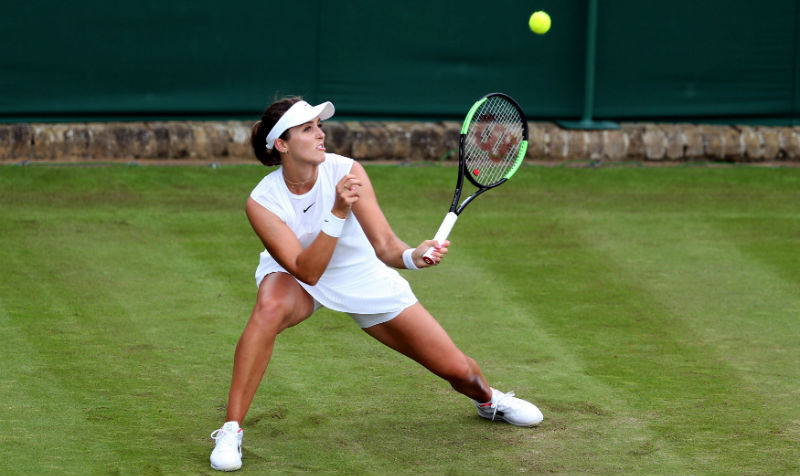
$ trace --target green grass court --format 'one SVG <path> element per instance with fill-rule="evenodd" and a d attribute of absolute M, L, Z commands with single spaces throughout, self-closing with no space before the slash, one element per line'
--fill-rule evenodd
<path fill-rule="evenodd" d="M 798 474 L 800 463 L 800 168 L 674 167 L 547 168 L 530 166 L 468 207 L 453 230 L 451 252 L 442 267 L 422 272 L 404 272 L 421 300 L 467 353 L 479 361 L 491 384 L 537 403 L 546 417 L 539 429 L 524 429 L 480 420 L 470 402 L 414 363 L 373 341 L 345 316 L 325 310 L 279 337 L 275 355 L 246 421 L 244 467 L 238 474 L 389 475 L 637 474 L 641 475 Z M 2 332 L 0 475 L 209 474 L 210 433 L 222 423 L 235 345 L 256 297 L 253 275 L 261 245 L 247 223 L 243 207 L 246 196 L 268 169 L 256 165 L 217 167 L 0 167 L 0 328 Z M 434 234 L 451 200 L 455 169 L 450 167 L 367 166 L 384 211 L 398 235 L 413 246 Z"/>

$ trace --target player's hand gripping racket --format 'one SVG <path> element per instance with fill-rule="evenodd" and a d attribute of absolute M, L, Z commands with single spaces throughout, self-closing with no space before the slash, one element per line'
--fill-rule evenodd
<path fill-rule="evenodd" d="M 470 109 L 462 125 L 459 142 L 459 168 L 456 188 L 450 209 L 433 239 L 441 244 L 447 239 L 460 214 L 468 204 L 480 194 L 502 184 L 512 177 L 523 161 L 528 146 L 528 131 L 527 122 L 520 106 L 510 96 L 500 93 L 491 93 L 478 100 Z M 478 189 L 459 205 L 464 175 Z M 433 253 L 435 248 L 429 248 L 423 256 L 424 261 L 429 264 L 434 264 Z"/>

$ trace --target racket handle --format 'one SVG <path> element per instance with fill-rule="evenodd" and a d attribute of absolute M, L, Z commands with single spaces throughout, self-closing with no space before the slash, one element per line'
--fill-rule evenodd
<path fill-rule="evenodd" d="M 458 218 L 457 214 L 453 212 L 448 212 L 435 235 L 434 240 L 441 244 L 446 240 L 453 228 Z M 431 246 L 423 256 L 423 260 L 429 265 L 436 264 L 432 256 L 435 249 Z"/>

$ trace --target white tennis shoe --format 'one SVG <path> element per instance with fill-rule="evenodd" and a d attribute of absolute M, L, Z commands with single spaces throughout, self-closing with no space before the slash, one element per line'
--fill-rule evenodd
<path fill-rule="evenodd" d="M 537 426 L 542 422 L 543 416 L 540 410 L 533 404 L 529 402 L 515 397 L 513 391 L 504 393 L 492 388 L 492 398 L 490 402 L 482 403 L 473 400 L 478 411 L 479 416 L 493 421 L 497 420 L 501 420 L 517 426 Z"/>
<path fill-rule="evenodd" d="M 232 421 L 225 423 L 221 428 L 211 433 L 211 438 L 217 442 L 210 456 L 210 463 L 212 468 L 219 471 L 234 471 L 240 469 L 242 465 L 242 450 L 243 430 L 239 427 L 238 422 Z"/>

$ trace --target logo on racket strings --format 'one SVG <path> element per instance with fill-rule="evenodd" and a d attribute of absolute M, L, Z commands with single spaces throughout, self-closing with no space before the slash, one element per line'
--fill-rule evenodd
<path fill-rule="evenodd" d="M 501 123 L 491 122 L 496 119 L 494 114 L 488 113 L 480 116 L 474 128 L 471 129 L 470 136 L 470 141 L 486 154 L 491 161 L 497 164 L 508 158 L 509 153 L 520 143 L 520 138 Z"/>

